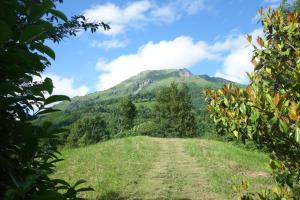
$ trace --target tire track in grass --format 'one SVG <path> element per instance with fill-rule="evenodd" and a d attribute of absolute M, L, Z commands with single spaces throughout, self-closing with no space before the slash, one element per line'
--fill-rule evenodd
<path fill-rule="evenodd" d="M 132 199 L 203 199 L 207 200 L 212 199 L 221 199 L 218 195 L 209 191 L 208 190 L 207 185 L 208 181 L 205 175 L 205 168 L 200 166 L 200 164 L 184 150 L 184 139 L 162 139 L 160 138 L 155 140 L 160 151 L 150 171 L 143 177 L 143 181 L 134 188 Z"/>

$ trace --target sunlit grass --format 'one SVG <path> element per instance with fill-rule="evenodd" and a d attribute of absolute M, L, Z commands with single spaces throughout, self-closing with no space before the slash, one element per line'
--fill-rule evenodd
<path fill-rule="evenodd" d="M 74 182 L 79 179 L 84 179 L 88 181 L 88 185 L 93 187 L 95 191 L 82 194 L 81 195 L 90 199 L 152 199 L 171 199 L 178 198 L 201 199 L 232 199 L 232 194 L 231 185 L 239 183 L 243 178 L 247 179 L 257 187 L 268 186 L 271 182 L 270 178 L 265 168 L 268 158 L 265 154 L 258 152 L 252 152 L 227 143 L 210 140 L 200 139 L 169 139 L 145 137 L 139 137 L 116 139 L 82 148 L 65 150 L 61 153 L 66 160 L 58 164 L 57 173 L 52 176 L 66 179 L 67 181 Z"/>

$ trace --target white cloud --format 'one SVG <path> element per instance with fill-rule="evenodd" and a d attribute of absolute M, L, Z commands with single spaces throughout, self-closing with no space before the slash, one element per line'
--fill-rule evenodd
<path fill-rule="evenodd" d="M 204 0 L 180 0 L 172 1 L 163 4 L 159 4 L 155 1 L 145 0 L 137 0 L 139 1 L 134 1 L 124 6 L 119 6 L 112 3 L 108 3 L 95 6 L 83 11 L 83 15 L 91 22 L 102 22 L 108 23 L 112 28 L 108 31 L 99 30 L 101 33 L 114 36 L 124 32 L 126 29 L 139 28 L 144 25 L 148 23 L 171 23 L 179 19 L 180 19 L 181 15 L 185 13 L 191 15 L 196 13 L 204 8 Z"/>
<path fill-rule="evenodd" d="M 215 52 L 219 52 L 232 50 L 234 49 L 241 48 L 242 45 L 245 45 L 245 37 L 246 36 L 238 34 L 240 35 L 234 35 L 236 36 L 231 35 L 227 37 L 224 41 L 219 41 L 215 43 L 211 46 L 211 51 Z"/>
<path fill-rule="evenodd" d="M 177 0 L 177 3 L 176 1 L 177 6 L 189 14 L 192 15 L 205 8 L 204 4 L 204 0 Z"/>
<path fill-rule="evenodd" d="M 89 90 L 88 86 L 82 85 L 76 88 L 75 88 L 73 84 L 74 84 L 74 79 L 72 78 L 67 78 L 59 76 L 55 74 L 43 74 L 42 77 L 43 78 L 35 77 L 34 78 L 35 81 L 40 81 L 46 78 L 47 77 L 51 78 L 54 86 L 53 93 L 51 94 L 60 95 L 65 95 L 70 97 L 79 96 L 83 96 L 87 94 Z"/>
<path fill-rule="evenodd" d="M 176 10 L 173 5 L 169 4 L 161 7 L 158 7 L 155 9 L 151 11 L 151 17 L 152 15 L 153 19 L 159 19 L 155 21 L 157 22 L 155 23 L 171 23 L 179 19 L 180 19 L 180 15 Z"/>
<path fill-rule="evenodd" d="M 99 77 L 98 89 L 103 90 L 107 89 L 136 74 L 145 70 L 155 70 L 173 68 L 177 69 L 186 67 L 190 67 L 202 60 L 209 59 L 217 59 L 217 55 L 209 52 L 209 45 L 202 41 L 194 42 L 190 37 L 182 36 L 170 41 L 161 41 L 157 43 L 149 42 L 145 45 L 139 48 L 139 49 L 135 54 L 123 55 L 109 62 L 106 62 L 101 58 L 97 64 L 97 69 L 101 71 L 101 75 Z"/>
<path fill-rule="evenodd" d="M 92 41 L 90 44 L 91 47 L 102 48 L 107 49 L 120 48 L 124 47 L 128 45 L 128 41 L 121 41 L 117 39 L 113 39 L 113 40 L 95 41 L 97 40 Z"/>
<path fill-rule="evenodd" d="M 184 68 L 188 68 L 204 60 L 222 61 L 223 65 L 216 71 L 215 76 L 222 77 L 235 82 L 244 83 L 248 82 L 247 72 L 252 72 L 253 68 L 251 61 L 253 47 L 247 42 L 244 34 L 240 34 L 235 36 L 228 36 L 224 41 L 220 41 L 210 45 L 202 41 L 193 42 L 192 38 L 185 36 L 181 36 L 169 41 L 161 41 L 157 43 L 149 42 L 143 46 L 140 47 L 136 53 L 120 56 L 108 62 L 101 58 L 98 61 L 96 67 L 101 72 L 97 86 L 98 90 L 105 90 L 145 70 L 154 70 L 174 68 L 175 69 Z M 261 29 L 258 29 L 249 34 L 253 36 L 253 41 L 258 35 L 263 36 Z"/>
<path fill-rule="evenodd" d="M 218 46 L 225 51 L 230 52 L 226 56 L 224 60 L 222 68 L 216 72 L 215 76 L 224 78 L 233 81 L 240 83 L 244 83 L 244 84 L 248 82 L 247 72 L 252 72 L 254 68 L 251 63 L 253 47 L 249 44 L 244 35 L 240 35 L 235 37 L 230 37 L 222 43 L 218 43 L 213 46 Z M 254 39 L 258 36 L 262 36 L 263 34 L 261 29 L 257 29 L 250 33 Z"/>
<path fill-rule="evenodd" d="M 88 20 L 92 22 L 103 22 L 107 23 L 111 26 L 111 30 L 107 31 L 102 31 L 102 33 L 110 35 L 116 35 L 123 32 L 125 28 L 131 26 L 140 21 L 145 21 L 146 19 L 145 14 L 152 6 L 150 2 L 151 1 L 144 0 L 140 1 L 136 1 L 129 4 L 124 7 L 120 7 L 112 3 L 107 3 L 103 5 L 99 5 L 86 10 L 83 13 Z"/>

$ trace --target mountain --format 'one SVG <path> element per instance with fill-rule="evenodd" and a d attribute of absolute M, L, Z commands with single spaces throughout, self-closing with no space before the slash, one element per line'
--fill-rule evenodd
<path fill-rule="evenodd" d="M 206 75 L 193 75 L 188 69 L 168 69 L 164 70 L 154 70 L 142 72 L 128 79 L 109 89 L 92 93 L 85 96 L 77 97 L 72 98 L 72 102 L 64 102 L 57 105 L 54 107 L 63 110 L 43 117 L 40 121 L 52 121 L 56 126 L 61 127 L 67 126 L 84 116 L 88 114 L 96 115 L 100 113 L 106 116 L 104 118 L 110 118 L 114 110 L 116 104 L 121 97 L 129 96 L 135 104 L 140 115 L 139 121 L 147 121 L 147 117 L 145 113 L 151 113 L 151 110 L 155 102 L 155 97 L 160 88 L 170 85 L 173 82 L 184 83 L 189 87 L 191 94 L 195 112 L 200 116 L 199 121 L 205 124 L 208 119 L 207 108 L 202 91 L 204 89 L 209 87 L 214 89 L 219 88 L 226 83 L 230 83 L 230 81 L 220 78 L 210 77 Z"/>
<path fill-rule="evenodd" d="M 74 103 L 82 101 L 101 101 L 132 95 L 141 95 L 149 93 L 156 93 L 157 90 L 164 86 L 168 85 L 172 82 L 184 83 L 188 85 L 191 90 L 193 96 L 200 91 L 205 88 L 209 87 L 214 88 L 218 88 L 225 84 L 231 82 L 222 78 L 214 77 L 210 77 L 207 75 L 193 75 L 189 70 L 185 69 L 167 69 L 165 70 L 152 70 L 144 71 L 124 81 L 109 89 L 92 93 L 85 96 L 79 97 L 74 97 L 71 103 L 64 103 L 59 106 L 60 109 L 64 109 L 68 106 Z"/>

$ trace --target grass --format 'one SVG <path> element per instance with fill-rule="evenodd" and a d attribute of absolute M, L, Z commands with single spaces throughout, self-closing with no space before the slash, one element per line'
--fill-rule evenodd
<path fill-rule="evenodd" d="M 226 143 L 202 139 L 172 139 L 155 138 L 138 136 L 129 138 L 116 139 L 82 148 L 65 150 L 62 152 L 65 160 L 58 165 L 57 172 L 52 176 L 65 179 L 72 183 L 79 179 L 85 179 L 96 191 L 82 194 L 82 196 L 91 199 L 232 199 L 231 184 L 239 183 L 243 176 L 255 184 L 256 189 L 268 185 L 272 183 L 264 166 L 268 159 L 266 155 L 258 152 L 251 152 Z"/>
<path fill-rule="evenodd" d="M 210 190 L 220 193 L 229 198 L 232 194 L 232 190 L 230 186 L 241 183 L 242 180 L 247 180 L 250 184 L 250 191 L 259 190 L 271 185 L 273 183 L 268 171 L 267 170 L 268 157 L 264 154 L 260 152 L 243 149 L 228 143 L 211 140 L 187 140 L 185 147 L 186 151 L 193 157 L 196 158 L 198 163 L 206 169 L 205 173 L 209 180 L 209 186 Z"/>
<path fill-rule="evenodd" d="M 144 137 L 137 137 L 135 138 L 116 139 L 82 148 L 66 150 L 63 151 L 63 155 L 64 161 L 58 164 L 57 173 L 53 175 L 56 177 L 63 178 L 74 184 L 79 179 L 85 179 L 94 188 L 94 192 L 85 193 L 84 196 L 90 199 L 100 199 L 106 196 L 121 194 L 127 196 L 127 191 L 141 179 L 150 168 L 152 162 L 159 150 L 152 141 Z"/>

